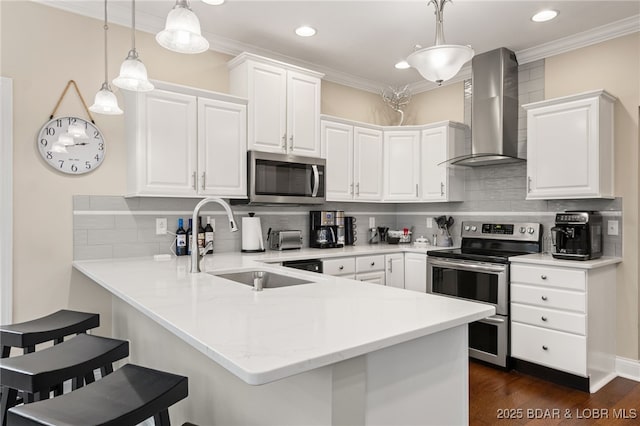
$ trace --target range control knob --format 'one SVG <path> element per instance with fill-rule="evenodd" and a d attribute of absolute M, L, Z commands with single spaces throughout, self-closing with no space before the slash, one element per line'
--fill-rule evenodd
<path fill-rule="evenodd" d="M 526 228 L 524 227 L 520 227 L 519 230 L 520 233 L 523 234 L 526 232 Z"/>
<path fill-rule="evenodd" d="M 465 225 L 464 229 L 465 231 L 469 231 L 470 230 L 470 226 L 469 225 Z"/>
<path fill-rule="evenodd" d="M 528 229 L 528 233 L 531 234 L 532 234 L 536 231 L 535 230 L 533 227 L 529 227 Z"/>
<path fill-rule="evenodd" d="M 477 227 L 475 226 L 471 226 L 471 230 L 472 232 L 476 232 L 477 231 Z"/>

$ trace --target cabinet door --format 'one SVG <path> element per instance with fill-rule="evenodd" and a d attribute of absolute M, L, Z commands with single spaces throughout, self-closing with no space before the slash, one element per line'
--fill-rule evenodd
<path fill-rule="evenodd" d="M 384 133 L 384 160 L 385 192 L 384 199 L 392 201 L 414 201 L 419 199 L 418 189 L 420 172 L 419 167 L 420 132 L 412 130 L 406 130 L 402 131 L 390 131 Z"/>
<path fill-rule="evenodd" d="M 288 152 L 292 154 L 313 157 L 320 157 L 320 80 L 321 79 L 292 71 L 287 71 L 287 136 Z"/>
<path fill-rule="evenodd" d="M 446 164 L 438 165 L 447 159 L 447 148 L 448 128 L 443 126 L 438 128 L 428 129 L 422 131 L 421 140 L 421 199 L 427 201 L 446 201 L 447 181 L 447 175 L 448 167 Z"/>
<path fill-rule="evenodd" d="M 382 199 L 383 187 L 383 138 L 382 131 L 378 130 L 358 127 L 354 127 L 354 178 L 355 192 L 354 199 L 361 200 L 369 200 L 374 201 Z"/>
<path fill-rule="evenodd" d="M 427 273 L 427 257 L 425 254 L 413 253 L 405 253 L 404 263 L 405 269 L 405 289 L 426 293 Z"/>
<path fill-rule="evenodd" d="M 405 288 L 405 278 L 404 257 L 404 253 L 396 253 L 396 254 L 385 255 L 386 270 L 385 268 L 385 283 L 387 286 L 391 286 L 399 288 Z"/>
<path fill-rule="evenodd" d="M 199 194 L 226 197 L 230 196 L 246 198 L 247 194 L 247 186 L 246 128 L 246 106 L 237 104 L 202 98 L 198 98 L 198 166 Z"/>
<path fill-rule="evenodd" d="M 356 279 L 360 281 L 367 282 L 380 285 L 385 285 L 385 271 L 378 271 L 376 272 L 360 273 L 356 274 Z"/>
<path fill-rule="evenodd" d="M 596 106 L 590 101 L 578 101 L 531 110 L 528 111 L 527 177 L 527 199 L 577 198 L 598 196 L 599 168 L 599 155 L 597 142 L 598 132 L 597 116 L 594 112 Z"/>
<path fill-rule="evenodd" d="M 256 62 L 249 62 L 249 71 L 248 98 L 249 102 L 248 113 L 248 145 L 249 149 L 262 151 L 282 153 L 286 152 L 286 131 L 287 74 L 284 69 Z"/>
<path fill-rule="evenodd" d="M 197 106 L 196 97 L 162 90 L 154 91 L 137 95 L 137 119 L 130 125 L 136 128 L 135 135 L 128 135 L 135 140 L 130 146 L 130 156 L 135 159 L 136 164 L 130 164 L 129 174 L 135 174 L 135 188 L 129 188 L 129 195 L 166 195 L 189 196 L 196 195 L 197 135 L 196 114 Z M 127 114 L 136 114 L 128 111 Z"/>
<path fill-rule="evenodd" d="M 323 153 L 326 159 L 326 176 L 325 180 L 326 190 L 326 200 L 331 201 L 352 200 L 354 191 L 353 174 L 354 155 L 353 144 L 353 127 L 348 125 L 326 121 L 322 121 L 321 126 Z"/>

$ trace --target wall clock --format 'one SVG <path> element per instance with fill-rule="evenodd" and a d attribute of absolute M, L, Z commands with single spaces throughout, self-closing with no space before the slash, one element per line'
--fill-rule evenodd
<path fill-rule="evenodd" d="M 51 119 L 43 125 L 38 134 L 37 141 L 38 150 L 46 163 L 59 172 L 76 175 L 91 172 L 102 164 L 105 153 L 105 141 L 101 132 L 92 122 L 77 117 L 65 116 Z"/>

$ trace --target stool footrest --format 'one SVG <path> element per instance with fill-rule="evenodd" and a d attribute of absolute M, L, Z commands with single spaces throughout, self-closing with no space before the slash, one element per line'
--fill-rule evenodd
<path fill-rule="evenodd" d="M 104 425 L 135 425 L 166 410 L 170 406 L 188 396 L 188 378 L 173 374 L 131 364 L 127 364 L 110 375 L 82 388 L 55 398 L 11 408 L 8 415 L 9 424 L 17 426 L 30 425 L 47 425 L 62 424 L 71 426 Z"/>

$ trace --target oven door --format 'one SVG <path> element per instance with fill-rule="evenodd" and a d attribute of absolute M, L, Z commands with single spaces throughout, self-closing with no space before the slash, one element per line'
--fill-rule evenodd
<path fill-rule="evenodd" d="M 495 306 L 497 315 L 508 315 L 508 296 L 509 270 L 507 264 L 488 263 L 473 261 L 427 257 L 427 292 L 435 294 L 466 299 Z"/>
<path fill-rule="evenodd" d="M 473 358 L 504 367 L 507 367 L 507 353 L 509 342 L 508 317 L 496 315 L 469 324 L 469 356 Z"/>

